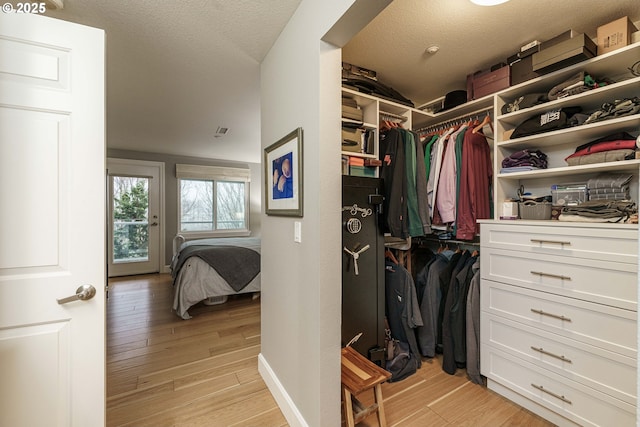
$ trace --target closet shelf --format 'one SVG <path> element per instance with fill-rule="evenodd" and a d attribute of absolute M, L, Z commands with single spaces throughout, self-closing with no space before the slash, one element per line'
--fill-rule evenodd
<path fill-rule="evenodd" d="M 558 177 L 582 174 L 591 174 L 610 171 L 610 172 L 631 171 L 637 172 L 640 166 L 640 159 L 630 160 L 612 162 L 595 164 L 574 166 L 561 167 L 530 171 L 498 174 L 498 178 L 502 180 L 511 180 L 532 179 Z"/>
<path fill-rule="evenodd" d="M 344 124 L 348 124 L 359 125 L 360 128 L 369 129 L 377 129 L 377 125 L 373 123 L 362 122 L 360 121 L 350 119 L 342 118 L 342 123 Z"/>
<path fill-rule="evenodd" d="M 640 77 L 636 77 L 631 79 L 626 80 L 602 87 L 576 95 L 558 99 L 503 115 L 499 115 L 497 119 L 506 124 L 516 126 L 531 116 L 547 111 L 566 106 L 581 106 L 584 113 L 592 109 L 594 110 L 600 107 L 603 102 L 611 102 L 616 99 L 622 99 L 640 95 Z"/>
<path fill-rule="evenodd" d="M 583 70 L 587 71 L 593 76 L 597 78 L 602 78 L 607 77 L 617 81 L 620 77 L 626 75 L 630 75 L 628 68 L 640 58 L 640 41 L 605 54 L 597 56 L 562 69 L 524 82 L 499 92 L 498 96 L 504 100 L 508 100 L 517 96 L 523 93 L 531 93 L 548 91 L 552 87 L 564 81 L 578 72 Z"/>
<path fill-rule="evenodd" d="M 497 147 L 502 148 L 507 148 L 515 150 L 525 148 L 541 148 L 549 146 L 557 146 L 565 144 L 578 142 L 578 145 L 600 137 L 634 127 L 640 126 L 640 113 L 636 115 L 600 121 L 590 124 L 567 128 L 525 137 L 502 141 L 496 143 Z"/>
<path fill-rule="evenodd" d="M 341 155 L 346 156 L 354 157 L 369 158 L 376 158 L 378 157 L 374 154 L 361 153 L 348 151 L 341 151 Z"/>
<path fill-rule="evenodd" d="M 470 101 L 445 111 L 434 114 L 415 109 L 412 112 L 412 126 L 414 129 L 427 127 L 448 121 L 456 117 L 467 116 L 481 110 L 486 110 L 493 109 L 494 103 L 494 96 L 491 94 L 477 100 Z"/>

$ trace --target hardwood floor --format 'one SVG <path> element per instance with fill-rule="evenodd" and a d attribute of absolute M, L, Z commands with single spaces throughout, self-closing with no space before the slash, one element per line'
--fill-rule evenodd
<path fill-rule="evenodd" d="M 107 427 L 225 426 L 279 427 L 288 425 L 257 371 L 257 356 L 260 350 L 260 300 L 253 300 L 250 295 L 230 297 L 227 303 L 215 306 L 198 305 L 189 310 L 194 319 L 184 321 L 171 311 L 172 295 L 171 278 L 167 273 L 110 279 L 107 306 Z M 524 426 L 539 427 L 552 425 L 491 391 L 469 382 L 463 370 L 452 376 L 443 372 L 438 359 L 424 361 L 418 373 L 402 381 L 382 385 L 388 426 Z M 362 427 L 377 426 L 376 416 L 370 416 L 358 425 Z M 367 393 L 358 397 L 364 404 L 373 399 Z"/>

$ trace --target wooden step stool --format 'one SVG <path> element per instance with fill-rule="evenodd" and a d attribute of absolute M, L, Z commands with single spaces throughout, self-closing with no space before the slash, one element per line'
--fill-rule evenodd
<path fill-rule="evenodd" d="M 345 418 L 347 427 L 352 427 L 375 411 L 377 414 L 378 422 L 380 427 L 386 427 L 386 420 L 384 411 L 381 384 L 391 378 L 391 373 L 383 369 L 363 356 L 351 347 L 346 347 L 342 349 L 341 358 L 341 378 Z M 369 389 L 374 389 L 375 403 L 366 408 L 359 402 L 355 396 Z"/>

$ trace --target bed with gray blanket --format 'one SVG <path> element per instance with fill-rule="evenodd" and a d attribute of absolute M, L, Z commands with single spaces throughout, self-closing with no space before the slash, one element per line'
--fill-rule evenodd
<path fill-rule="evenodd" d="M 235 238 L 217 238 L 193 240 L 184 242 L 177 236 L 178 243 L 174 242 L 174 254 L 171 266 L 171 273 L 174 280 L 174 299 L 173 308 L 179 316 L 185 319 L 191 318 L 188 312 L 189 308 L 199 302 L 218 297 L 246 293 L 260 292 L 260 239 L 251 237 Z"/>

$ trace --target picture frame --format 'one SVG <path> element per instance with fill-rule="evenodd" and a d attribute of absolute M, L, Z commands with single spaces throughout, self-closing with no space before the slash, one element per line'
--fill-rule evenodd
<path fill-rule="evenodd" d="M 267 215 L 303 217 L 303 129 L 299 127 L 268 147 L 264 148 L 265 192 L 265 211 Z"/>

